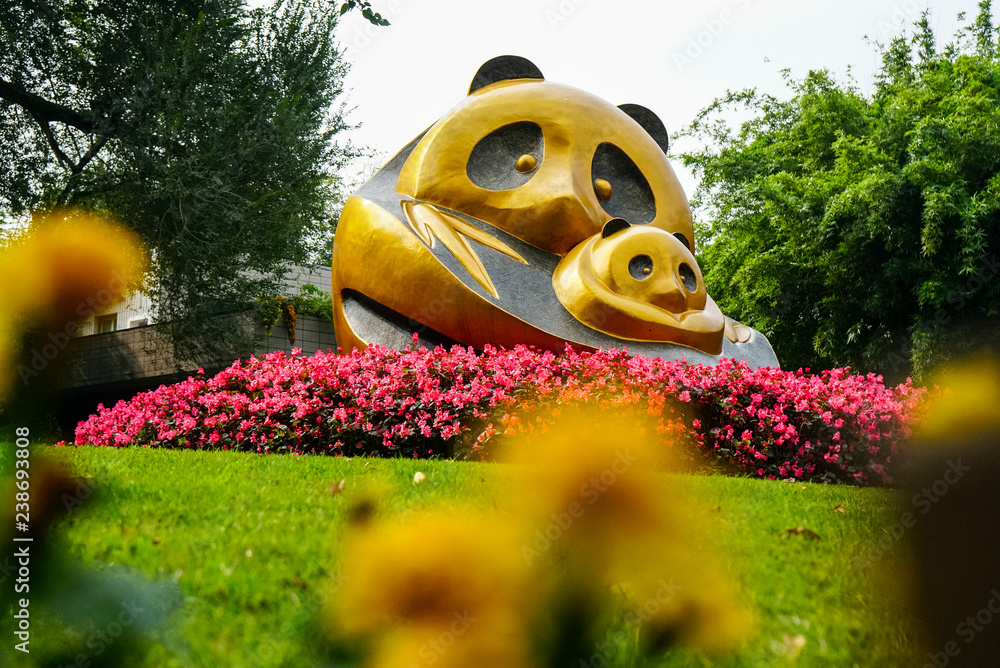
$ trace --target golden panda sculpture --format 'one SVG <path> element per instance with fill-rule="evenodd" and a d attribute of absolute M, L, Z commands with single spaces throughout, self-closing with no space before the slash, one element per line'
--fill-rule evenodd
<path fill-rule="evenodd" d="M 520 343 L 560 352 L 568 342 L 578 351 L 626 347 L 630 353 L 708 363 L 727 357 L 743 358 L 752 366 L 778 366 L 777 358 L 763 334 L 726 318 L 707 292 L 694 252 L 692 219 L 687 200 L 666 157 L 668 134 L 655 113 L 638 105 L 615 106 L 578 89 L 546 81 L 533 63 L 517 56 L 500 56 L 485 63 L 476 74 L 465 99 L 396 155 L 345 203 L 334 238 L 332 279 L 335 331 L 339 346 L 346 350 L 375 343 L 402 349 L 416 332 L 423 344 L 512 347 Z"/>

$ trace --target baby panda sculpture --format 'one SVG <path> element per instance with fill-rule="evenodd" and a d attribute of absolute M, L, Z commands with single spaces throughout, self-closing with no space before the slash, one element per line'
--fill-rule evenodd
<path fill-rule="evenodd" d="M 467 97 L 395 156 L 345 203 L 332 248 L 335 333 L 344 350 L 375 343 L 402 349 L 416 332 L 423 344 L 511 347 L 520 343 L 560 352 L 568 342 L 578 351 L 626 347 L 630 353 L 708 363 L 724 357 L 742 358 L 752 366 L 777 366 L 775 355 L 763 334 L 725 318 L 707 292 L 694 252 L 692 220 L 687 200 L 667 160 L 668 135 L 657 115 L 638 105 L 615 106 L 575 88 L 545 81 L 537 67 L 519 56 L 500 56 L 485 63 L 475 75 Z"/>

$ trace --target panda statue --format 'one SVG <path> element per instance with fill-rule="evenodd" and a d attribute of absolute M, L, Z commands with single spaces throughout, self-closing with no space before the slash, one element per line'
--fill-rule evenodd
<path fill-rule="evenodd" d="M 723 358 L 743 359 L 752 367 L 779 366 L 773 350 L 763 334 L 725 317 L 707 292 L 694 252 L 693 223 L 687 199 L 666 157 L 669 136 L 658 116 L 634 103 L 616 106 L 578 89 L 546 81 L 534 63 L 518 56 L 500 56 L 485 63 L 474 77 L 466 98 L 396 155 L 345 203 L 333 241 L 333 313 L 338 344 L 345 350 L 376 344 L 402 349 L 417 335 L 421 344 L 508 347 L 524 344 L 559 352 L 569 343 L 576 350 L 627 348 L 628 353 L 711 364 Z"/>

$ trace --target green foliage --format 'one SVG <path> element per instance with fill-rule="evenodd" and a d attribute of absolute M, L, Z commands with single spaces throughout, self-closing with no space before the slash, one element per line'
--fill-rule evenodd
<path fill-rule="evenodd" d="M 284 299 L 282 297 L 267 295 L 258 298 L 255 306 L 257 315 L 269 334 L 271 329 L 278 321 L 282 316 Z"/>
<path fill-rule="evenodd" d="M 333 311 L 332 298 L 331 294 L 322 290 L 311 284 L 306 284 L 301 287 L 299 296 L 290 298 L 299 314 L 312 316 L 331 322 L 333 321 Z"/>
<path fill-rule="evenodd" d="M 684 134 L 703 140 L 707 148 L 680 156 L 702 179 L 693 201 L 705 247 L 701 259 L 709 291 L 726 313 L 765 332 L 785 368 L 850 366 L 899 378 L 913 371 L 919 377 L 939 362 L 993 342 L 1000 333 L 1000 267 L 996 255 L 1000 249 L 1000 69 L 989 0 L 985 0 L 977 20 L 939 54 L 926 12 L 920 17 L 914 39 L 895 38 L 884 51 L 873 97 L 863 96 L 851 82 L 838 82 L 826 71 L 811 71 L 800 81 L 785 73 L 792 98 L 784 101 L 753 91 L 731 92 L 700 113 Z M 749 110 L 754 116 L 735 132 L 720 116 L 731 108 Z"/>
<path fill-rule="evenodd" d="M 329 223 L 338 195 L 337 168 L 355 153 L 335 142 L 335 135 L 346 126 L 337 102 L 346 68 L 332 36 L 339 14 L 326 0 L 294 0 L 251 11 L 237 0 L 173 0 L 150 3 L 127 0 L 49 3 L 18 0 L 0 7 L 0 164 L 0 214 L 19 216 L 49 205 L 81 205 L 107 212 L 139 232 L 153 252 L 155 287 L 152 293 L 160 321 L 169 321 L 176 339 L 186 341 L 177 351 L 194 353 L 200 346 L 226 347 L 236 339 L 234 321 L 216 315 L 252 304 L 256 295 L 275 292 L 281 266 L 306 260 L 312 242 L 330 237 Z"/>
<path fill-rule="evenodd" d="M 307 284 L 301 287 L 299 295 L 288 298 L 281 296 L 262 296 L 257 298 L 255 308 L 257 315 L 269 333 L 284 313 L 286 322 L 290 319 L 294 320 L 299 315 L 306 315 L 320 318 L 329 322 L 333 322 L 333 315 L 332 296 L 313 285 Z M 292 333 L 295 327 L 293 323 Z"/>
<path fill-rule="evenodd" d="M 388 20 L 384 19 L 380 14 L 372 9 L 370 3 L 366 0 L 349 0 L 341 5 L 339 14 L 342 15 L 355 8 L 360 8 L 364 18 L 374 25 L 379 26 L 386 26 L 390 25 Z"/>
<path fill-rule="evenodd" d="M 50 453 L 96 484 L 97 501 L 69 515 L 54 531 L 60 551 L 93 566 L 114 562 L 152 580 L 174 579 L 184 593 L 183 605 L 169 620 L 141 665 L 182 666 L 200 665 L 305 666 L 325 665 L 316 623 L 325 596 L 335 592 L 342 576 L 334 569 L 355 493 L 368 483 L 381 490 L 378 515 L 401 520 L 430 506 L 490 508 L 510 503 L 499 492 L 516 472 L 495 464 L 384 459 L 264 456 L 239 453 L 65 447 Z M 898 520 L 897 494 L 888 490 L 783 483 L 717 476 L 685 476 L 679 483 L 699 499 L 690 512 L 717 535 L 713 550 L 725 555 L 729 571 L 759 614 L 759 633 L 736 655 L 721 661 L 725 665 L 761 667 L 786 663 L 781 637 L 803 635 L 807 641 L 797 661 L 802 665 L 916 665 L 919 643 L 912 617 L 886 591 L 873 589 L 867 578 L 875 571 L 892 568 L 900 554 L 899 542 L 884 551 L 876 545 L 886 526 Z M 617 649 L 605 665 L 616 668 L 635 665 L 634 635 L 626 634 L 624 624 L 607 638 Z M 33 650 L 53 652 L 65 646 L 69 638 L 41 620 L 33 629 Z M 650 666 L 703 666 L 706 659 L 688 650 L 677 650 Z M 866 549 L 880 559 L 860 571 L 851 560 Z M 794 527 L 809 528 L 823 540 L 787 534 Z M 335 497 L 328 488 L 344 478 L 345 492 Z M 428 478 L 419 486 L 412 483 L 416 470 Z"/>

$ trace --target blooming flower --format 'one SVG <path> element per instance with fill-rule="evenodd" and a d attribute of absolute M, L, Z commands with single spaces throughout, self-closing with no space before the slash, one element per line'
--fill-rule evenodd
<path fill-rule="evenodd" d="M 577 352 L 568 347 L 560 354 L 519 346 L 513 349 L 415 348 L 399 351 L 374 346 L 348 354 L 320 352 L 310 356 L 277 352 L 239 362 L 210 378 L 198 377 L 137 395 L 129 401 L 103 408 L 77 427 L 75 443 L 112 446 L 141 445 L 208 448 L 227 444 L 236 449 L 266 452 L 361 454 L 401 453 L 416 457 L 451 451 L 487 453 L 498 436 L 541 433 L 573 403 L 598 413 L 625 415 L 637 423 L 649 418 L 664 447 L 763 477 L 796 477 L 788 462 L 801 468 L 808 479 L 856 484 L 887 484 L 886 466 L 898 440 L 908 436 L 913 422 L 923 411 L 925 392 L 908 382 L 889 389 L 880 377 L 836 369 L 814 374 L 766 368 L 751 369 L 743 362 L 724 359 L 714 367 L 628 355 L 622 351 Z"/>

